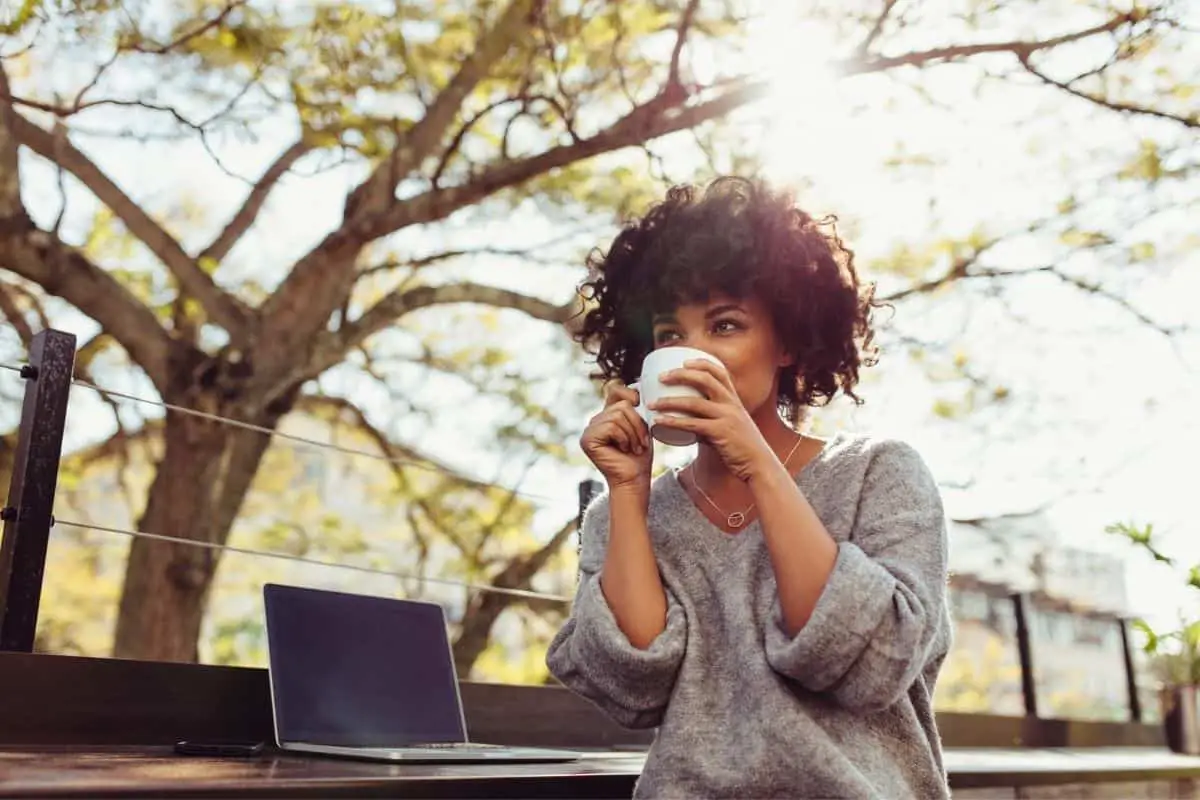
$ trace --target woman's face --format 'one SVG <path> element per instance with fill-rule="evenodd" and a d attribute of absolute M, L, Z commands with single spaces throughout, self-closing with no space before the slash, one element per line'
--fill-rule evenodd
<path fill-rule="evenodd" d="M 718 293 L 704 302 L 681 305 L 672 312 L 655 314 L 652 321 L 654 349 L 683 345 L 701 350 L 719 359 L 726 366 L 742 403 L 753 416 L 767 409 L 774 411 L 777 397 L 777 379 L 780 368 L 792 362 L 779 340 L 769 313 L 761 301 L 755 297 L 738 299 Z"/>

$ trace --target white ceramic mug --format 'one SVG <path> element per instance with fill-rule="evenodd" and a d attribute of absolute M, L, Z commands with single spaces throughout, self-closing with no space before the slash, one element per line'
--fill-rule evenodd
<path fill-rule="evenodd" d="M 661 383 L 660 376 L 665 372 L 682 367 L 684 362 L 695 359 L 705 359 L 720 365 L 720 360 L 702 350 L 681 346 L 669 346 L 651 352 L 645 358 L 639 380 L 630 386 L 639 392 L 639 404 L 636 409 L 638 413 L 650 428 L 651 435 L 657 440 L 665 444 L 675 446 L 689 446 L 698 440 L 694 433 L 671 427 L 665 422 L 652 423 L 651 418 L 655 413 L 648 409 L 649 405 L 664 397 L 703 397 L 701 393 L 689 385 Z M 688 416 L 679 412 L 670 412 L 679 416 Z"/>

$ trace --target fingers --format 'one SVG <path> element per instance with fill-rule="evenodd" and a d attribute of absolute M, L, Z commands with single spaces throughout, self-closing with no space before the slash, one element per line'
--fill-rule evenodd
<path fill-rule="evenodd" d="M 653 419 L 654 423 L 677 429 L 694 433 L 705 438 L 712 420 L 666 414 L 656 414 Z"/>
<path fill-rule="evenodd" d="M 613 410 L 621 412 L 621 418 L 627 430 L 633 434 L 636 440 L 644 449 L 651 447 L 649 429 L 645 422 L 633 407 L 627 404 L 613 406 Z"/>
<path fill-rule="evenodd" d="M 610 415 L 610 419 L 618 426 L 624 435 L 628 444 L 627 452 L 641 455 L 649 445 L 646 426 L 633 408 L 627 404 L 622 403 L 609 409 L 606 413 Z"/>
<path fill-rule="evenodd" d="M 732 379 L 728 371 L 723 365 L 707 359 L 692 359 L 685 362 L 683 366 L 690 369 L 694 369 L 708 373 L 718 380 L 719 383 L 731 392 L 735 391 Z"/>
<path fill-rule="evenodd" d="M 626 401 L 635 406 L 639 403 L 640 399 L 639 393 L 635 390 L 617 381 L 611 381 L 604 386 L 605 406 L 607 407 L 621 401 Z"/>
<path fill-rule="evenodd" d="M 719 377 L 708 371 L 689 367 L 671 370 L 660 376 L 660 382 L 669 385 L 687 385 L 698 390 L 707 398 L 713 400 L 720 400 L 727 399 L 731 393 L 730 388 L 722 381 L 723 375 Z M 711 363 L 702 360 L 688 361 L 687 364 L 702 363 Z"/>
<path fill-rule="evenodd" d="M 624 453 L 635 453 L 636 439 L 626 425 L 622 424 L 623 420 L 621 416 L 608 416 L 596 424 L 594 441 L 598 443 L 611 443 Z"/>
<path fill-rule="evenodd" d="M 595 445 L 601 446 L 610 444 L 625 453 L 643 455 L 650 447 L 648 428 L 634 409 L 627 403 L 622 402 L 605 410 L 592 419 L 586 437 Z"/>
<path fill-rule="evenodd" d="M 720 407 L 718 403 L 703 397 L 677 396 L 660 398 L 649 406 L 650 410 L 657 412 L 672 412 L 707 418 L 716 417 L 720 411 Z"/>

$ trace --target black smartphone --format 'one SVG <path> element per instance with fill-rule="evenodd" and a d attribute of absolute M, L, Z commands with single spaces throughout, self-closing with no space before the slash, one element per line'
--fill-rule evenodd
<path fill-rule="evenodd" d="M 175 752 L 181 755 L 195 756 L 243 758 L 256 756 L 262 753 L 265 746 L 265 742 L 212 742 L 183 740 L 176 743 Z"/>

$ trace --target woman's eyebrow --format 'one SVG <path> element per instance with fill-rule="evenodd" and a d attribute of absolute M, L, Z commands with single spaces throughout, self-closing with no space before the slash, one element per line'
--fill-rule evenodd
<path fill-rule="evenodd" d="M 667 323 L 671 323 L 675 322 L 675 315 L 671 313 L 667 313 L 658 313 L 653 315 L 651 320 L 652 324 Z"/>
<path fill-rule="evenodd" d="M 736 303 L 728 303 L 715 306 L 705 311 L 705 318 L 711 318 L 720 314 L 732 311 L 744 311 L 741 305 Z"/>

